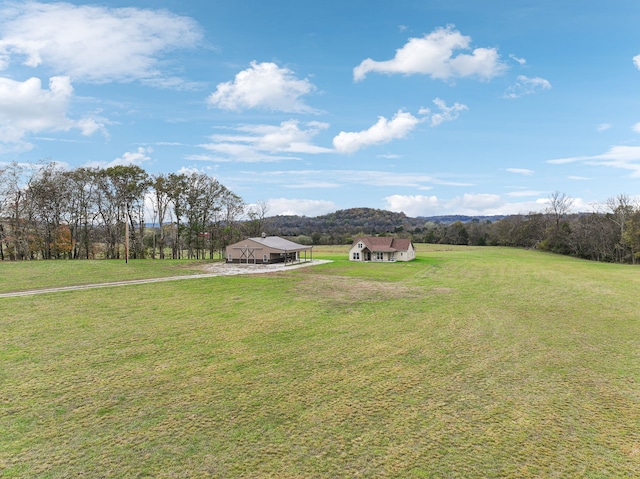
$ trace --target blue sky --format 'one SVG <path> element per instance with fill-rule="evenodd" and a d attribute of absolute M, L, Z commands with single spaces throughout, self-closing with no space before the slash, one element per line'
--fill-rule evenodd
<path fill-rule="evenodd" d="M 524 213 L 543 210 L 550 194 L 556 190 L 574 198 L 574 210 L 593 211 L 609 198 L 624 194 L 640 199 L 640 1 L 579 2 L 567 1 L 383 0 L 325 1 L 275 0 L 194 1 L 158 0 L 88 2 L 0 2 L 0 165 L 10 162 L 31 163 L 53 160 L 67 167 L 135 164 L 152 173 L 200 170 L 213 176 L 249 203 L 268 202 L 270 214 L 297 214 L 314 216 L 349 207 L 368 207 L 402 211 L 411 216 L 454 214 L 484 215 Z"/>

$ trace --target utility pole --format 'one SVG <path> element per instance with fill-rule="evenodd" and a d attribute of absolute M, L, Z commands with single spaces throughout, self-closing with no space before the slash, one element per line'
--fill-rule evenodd
<path fill-rule="evenodd" d="M 129 227 L 128 214 L 127 217 L 125 221 L 125 263 L 128 264 L 129 252 Z"/>

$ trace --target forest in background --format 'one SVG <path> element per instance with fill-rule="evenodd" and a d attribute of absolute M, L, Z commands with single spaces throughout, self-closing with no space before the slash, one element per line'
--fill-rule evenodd
<path fill-rule="evenodd" d="M 54 162 L 31 169 L 16 163 L 0 168 L 0 260 L 57 259 L 120 259 L 125 253 L 125 235 L 128 231 L 128 257 L 133 259 L 152 258 L 222 258 L 227 245 L 245 238 L 263 234 L 283 236 L 305 245 L 350 244 L 361 235 L 396 236 L 422 243 L 483 246 L 487 245 L 532 248 L 598 261 L 636 264 L 640 258 L 640 205 L 629 196 L 622 194 L 594 207 L 592 212 L 570 213 L 573 200 L 564 193 L 553 192 L 544 211 L 518 215 L 478 217 L 452 215 L 436 217 L 409 217 L 402 213 L 370 208 L 352 208 L 314 217 L 298 216 L 268 216 L 268 204 L 247 205 L 240 197 L 213 178 L 203 173 L 176 173 L 151 175 L 138 166 L 115 166 L 104 169 L 94 168 L 61 169 Z"/>
<path fill-rule="evenodd" d="M 55 259 L 118 259 L 124 256 L 125 232 L 128 232 L 129 257 L 135 259 L 147 258 L 212 258 L 229 244 L 243 237 L 260 233 L 251 229 L 260 206 L 248 207 L 240 197 L 213 178 L 203 173 L 178 173 L 150 175 L 138 166 L 115 166 L 104 169 L 94 168 L 61 169 L 53 162 L 34 169 L 14 163 L 0 170 L 0 260 Z"/>
<path fill-rule="evenodd" d="M 408 217 L 403 213 L 367 208 L 354 208 L 316 217 L 280 216 L 265 218 L 266 231 L 271 234 L 293 237 L 294 241 L 304 244 L 351 244 L 354 239 L 363 235 L 394 236 L 408 238 L 421 243 L 483 246 L 487 245 L 532 248 L 591 260 L 634 264 L 640 260 L 640 206 L 627 195 L 620 195 L 594 207 L 594 211 L 570 214 L 572 199 L 564 193 L 555 192 L 550 195 L 546 211 L 517 215 L 472 217 L 468 216 Z"/>

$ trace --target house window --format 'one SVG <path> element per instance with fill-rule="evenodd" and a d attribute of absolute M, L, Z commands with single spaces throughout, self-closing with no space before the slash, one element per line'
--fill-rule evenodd
<path fill-rule="evenodd" d="M 360 253 L 358 252 L 354 252 L 353 255 L 353 260 L 359 260 L 360 258 Z"/>
<path fill-rule="evenodd" d="M 384 254 L 381 252 L 377 252 L 376 255 L 376 259 L 381 261 L 384 260 Z"/>
<path fill-rule="evenodd" d="M 363 247 L 363 244 L 362 243 L 358 243 L 358 246 L 356 246 L 360 249 L 364 248 Z"/>
<path fill-rule="evenodd" d="M 228 254 L 227 259 L 230 262 L 232 262 L 233 258 L 232 254 Z"/>
<path fill-rule="evenodd" d="M 263 262 L 266 263 L 268 262 L 268 256 L 269 255 L 265 254 L 263 256 Z"/>

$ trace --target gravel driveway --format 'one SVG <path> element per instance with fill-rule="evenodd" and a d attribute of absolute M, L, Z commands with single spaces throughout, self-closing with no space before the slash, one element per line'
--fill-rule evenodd
<path fill-rule="evenodd" d="M 230 275 L 270 273 L 280 271 L 286 271 L 303 267 L 333 262 L 329 260 L 315 260 L 306 262 L 286 265 L 282 264 L 274 264 L 270 265 L 258 264 L 241 265 L 237 264 L 215 263 L 206 265 L 202 268 L 206 273 L 179 276 L 122 281 L 85 285 L 69 286 L 17 292 L 4 293 L 0 293 L 0 298 L 7 297 L 29 296 L 32 295 L 65 291 L 72 291 L 138 284 L 142 284 L 203 278 Z"/>

